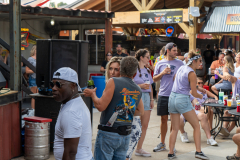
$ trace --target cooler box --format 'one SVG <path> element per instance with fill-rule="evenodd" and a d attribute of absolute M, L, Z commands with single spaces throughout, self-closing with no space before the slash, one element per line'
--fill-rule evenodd
<path fill-rule="evenodd" d="M 97 97 L 100 98 L 101 97 L 103 92 L 105 88 L 105 76 L 92 76 L 92 79 L 94 82 L 95 87 L 97 88 L 96 93 Z"/>
<path fill-rule="evenodd" d="M 103 74 L 99 73 L 91 73 L 89 76 L 89 80 L 91 80 L 92 76 L 103 76 Z"/>

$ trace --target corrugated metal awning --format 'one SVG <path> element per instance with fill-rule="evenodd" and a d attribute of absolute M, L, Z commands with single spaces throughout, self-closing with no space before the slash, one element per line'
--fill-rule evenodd
<path fill-rule="evenodd" d="M 97 10 L 90 10 L 80 9 L 62 8 L 55 8 L 36 6 L 37 7 L 27 5 L 27 6 L 22 5 L 21 10 L 22 14 L 42 15 L 55 16 L 65 16 L 70 17 L 89 18 L 113 18 L 114 16 L 114 12 L 110 12 Z M 9 11 L 9 4 L 0 3 L 0 13 L 3 12 L 8 13 Z"/>
<path fill-rule="evenodd" d="M 214 2 L 211 7 L 210 10 L 210 11 L 204 24 L 200 32 L 203 33 L 239 33 L 240 31 L 240 25 L 230 25 L 226 24 L 228 14 L 240 14 L 240 1 L 234 1 L 230 2 Z"/>

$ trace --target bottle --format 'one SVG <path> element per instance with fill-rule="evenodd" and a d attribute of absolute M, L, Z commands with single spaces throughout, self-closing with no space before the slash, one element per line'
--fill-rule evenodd
<path fill-rule="evenodd" d="M 95 87 L 94 82 L 93 80 L 88 80 L 87 84 L 87 88 L 92 89 L 96 88 Z"/>
<path fill-rule="evenodd" d="M 236 96 L 236 100 L 239 100 L 239 94 L 237 92 Z"/>
<path fill-rule="evenodd" d="M 209 68 L 208 73 L 210 76 L 211 74 L 211 68 Z"/>
<path fill-rule="evenodd" d="M 232 97 L 232 105 L 237 105 L 236 98 L 234 97 Z"/>

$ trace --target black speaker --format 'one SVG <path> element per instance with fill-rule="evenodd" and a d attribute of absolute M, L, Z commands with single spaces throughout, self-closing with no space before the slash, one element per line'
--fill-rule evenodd
<path fill-rule="evenodd" d="M 77 40 L 76 41 L 70 40 L 66 40 L 52 39 L 42 40 L 38 39 L 37 42 L 37 48 L 36 71 L 36 79 L 37 87 L 45 88 L 49 88 L 49 83 L 53 77 L 53 73 L 58 69 L 62 67 L 69 67 L 73 69 L 78 73 L 79 84 L 82 88 L 83 87 L 87 85 L 88 75 L 88 43 L 87 41 L 83 41 Z"/>

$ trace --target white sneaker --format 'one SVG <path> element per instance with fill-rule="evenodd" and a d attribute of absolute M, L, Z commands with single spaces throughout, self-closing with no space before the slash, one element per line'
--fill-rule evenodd
<path fill-rule="evenodd" d="M 148 152 L 142 149 L 138 149 L 140 150 L 136 150 L 135 153 L 136 156 L 151 157 L 151 154 Z"/>
<path fill-rule="evenodd" d="M 210 144 L 212 146 L 218 146 L 218 144 L 213 138 L 212 136 L 210 139 L 207 139 L 207 144 Z"/>
<path fill-rule="evenodd" d="M 190 142 L 187 135 L 187 132 L 186 132 L 182 134 L 180 132 L 181 141 L 184 143 L 189 143 Z"/>

